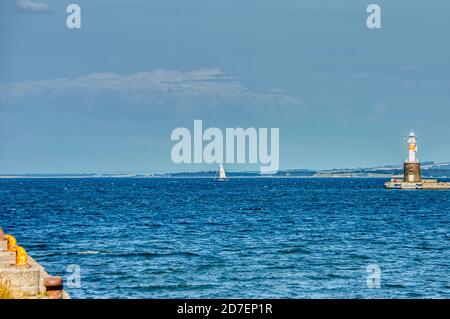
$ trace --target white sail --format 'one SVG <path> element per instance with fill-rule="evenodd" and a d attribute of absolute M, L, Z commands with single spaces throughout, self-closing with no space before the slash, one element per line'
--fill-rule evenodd
<path fill-rule="evenodd" d="M 225 179 L 227 178 L 225 172 L 225 171 L 222 164 L 220 164 L 219 170 L 219 174 L 218 179 Z"/>

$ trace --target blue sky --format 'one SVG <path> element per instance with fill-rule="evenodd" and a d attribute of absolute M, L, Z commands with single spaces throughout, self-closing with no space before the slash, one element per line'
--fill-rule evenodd
<path fill-rule="evenodd" d="M 180 0 L 124 1 L 2 0 L 0 4 L 0 173 L 137 173 L 213 169 L 207 165 L 174 165 L 170 158 L 171 142 L 170 133 L 174 128 L 182 126 L 192 129 L 194 119 L 202 119 L 205 127 L 280 127 L 280 168 L 309 168 L 316 169 L 366 166 L 399 163 L 406 157 L 405 135 L 413 128 L 419 136 L 419 157 L 423 160 L 450 161 L 449 121 L 450 117 L 450 26 L 448 1 L 335 1 L 282 1 Z M 66 26 L 66 6 L 74 1 L 82 8 L 82 29 L 70 31 Z M 369 30 L 366 26 L 366 6 L 373 2 L 382 7 L 382 30 Z M 229 165 L 229 170 L 254 169 L 260 166 Z"/>

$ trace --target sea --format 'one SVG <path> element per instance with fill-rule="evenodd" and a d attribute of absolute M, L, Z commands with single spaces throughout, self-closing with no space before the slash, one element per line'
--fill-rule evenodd
<path fill-rule="evenodd" d="M 15 236 L 22 247 L 52 275 L 63 276 L 66 289 L 72 298 L 349 298 L 450 298 L 450 191 L 388 190 L 383 188 L 384 179 L 270 178 L 234 178 L 221 184 L 207 178 L 16 178 L 0 180 L 0 227 Z"/>

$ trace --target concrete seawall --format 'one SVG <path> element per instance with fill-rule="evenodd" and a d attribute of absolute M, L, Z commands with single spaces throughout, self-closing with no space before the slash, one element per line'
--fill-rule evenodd
<path fill-rule="evenodd" d="M 14 245 L 15 238 L 8 240 L 4 238 L 10 235 L 4 236 L 2 229 L 0 227 L 0 298 L 29 299 L 70 299 L 70 297 L 62 288 L 62 278 L 50 276 L 41 265 L 36 262 L 31 256 L 23 255 L 24 248 L 16 249 L 21 246 Z M 51 282 L 57 280 L 59 287 L 52 286 Z"/>
<path fill-rule="evenodd" d="M 409 190 L 413 189 L 428 190 L 450 190 L 450 183 L 446 182 L 439 182 L 438 180 L 432 179 L 427 180 L 427 179 L 420 180 L 419 182 L 406 182 L 402 179 L 398 180 L 399 179 L 393 179 L 384 184 L 385 188 L 390 189 L 405 189 Z"/>

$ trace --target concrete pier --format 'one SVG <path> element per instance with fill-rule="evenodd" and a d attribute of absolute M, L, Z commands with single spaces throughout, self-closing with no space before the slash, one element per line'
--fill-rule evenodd
<path fill-rule="evenodd" d="M 412 190 L 410 189 L 431 190 L 450 190 L 450 183 L 446 182 L 440 182 L 437 180 L 432 179 L 428 180 L 422 180 L 418 182 L 404 182 L 404 180 L 392 179 L 390 181 L 385 183 L 385 188 L 390 189 L 407 189 Z"/>
<path fill-rule="evenodd" d="M 7 251 L 7 242 L 2 236 L 0 239 L 0 289 L 3 293 L 7 292 L 7 296 L 0 296 L 4 298 L 11 298 L 22 299 L 26 298 L 33 299 L 49 299 L 46 288 L 44 284 L 45 279 L 49 277 L 49 275 L 42 266 L 37 263 L 32 257 L 27 255 L 27 264 L 23 265 L 17 264 L 16 256 L 17 252 L 11 251 Z M 63 290 L 62 295 L 62 299 L 70 299 L 69 295 Z"/>

